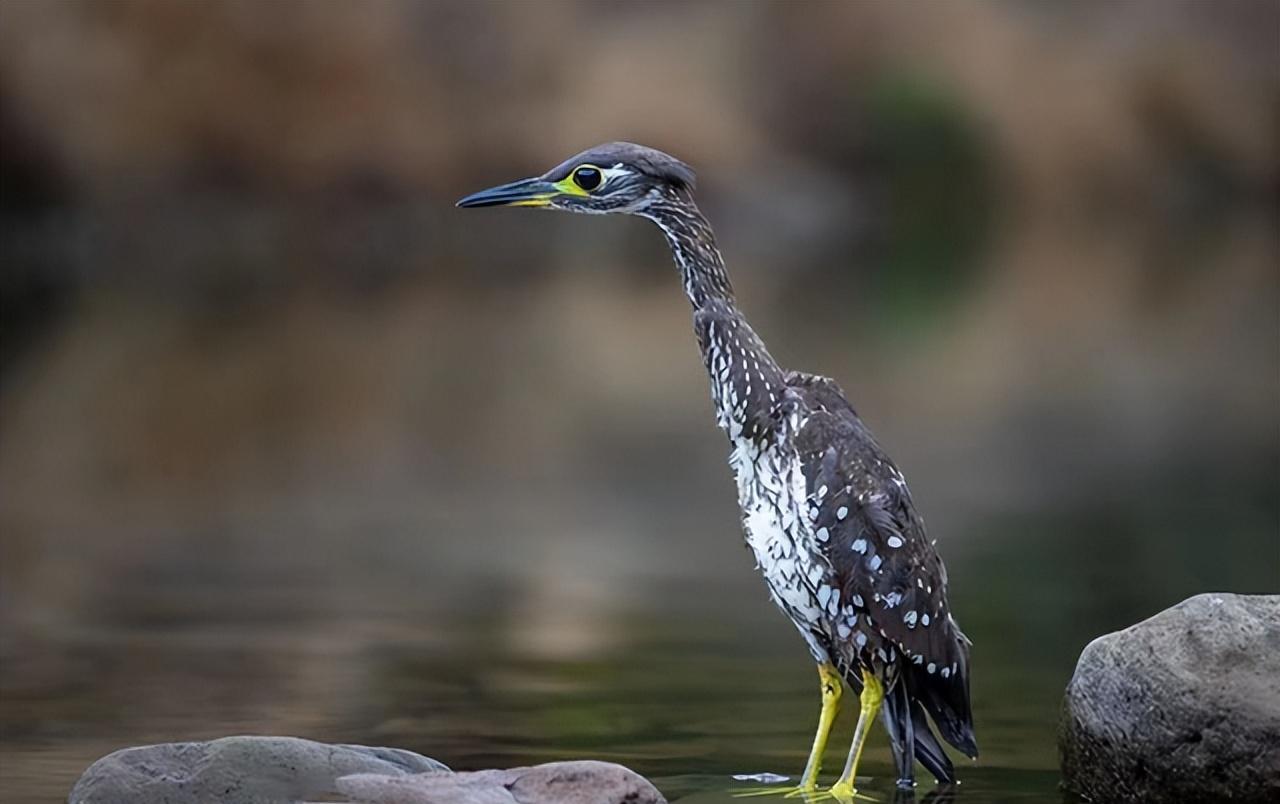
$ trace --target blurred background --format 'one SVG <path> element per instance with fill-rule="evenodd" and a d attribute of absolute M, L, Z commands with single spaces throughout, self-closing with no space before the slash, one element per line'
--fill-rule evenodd
<path fill-rule="evenodd" d="M 792 627 L 772 607 L 742 545 L 734 492 L 675 272 L 660 235 L 645 221 L 452 208 L 462 194 L 543 170 L 601 140 L 630 139 L 674 153 L 700 170 L 699 200 L 716 228 L 744 308 L 781 363 L 835 377 L 905 472 L 951 572 L 953 608 L 975 643 L 973 684 L 982 761 L 963 770 L 965 801 L 1058 800 L 1054 737 L 1060 695 L 1084 643 L 1201 591 L 1274 592 L 1280 585 L 1280 6 L 1273 2 L 884 3 L 630 2 L 2 2 L 0 21 L 0 799 L 58 802 L 89 761 L 119 746 L 253 731 L 412 748 L 464 770 L 584 756 L 622 761 L 653 778 L 672 799 L 719 801 L 732 773 L 800 771 L 818 706 L 812 666 Z M 878 731 L 863 767 L 887 784 L 891 759 Z"/>

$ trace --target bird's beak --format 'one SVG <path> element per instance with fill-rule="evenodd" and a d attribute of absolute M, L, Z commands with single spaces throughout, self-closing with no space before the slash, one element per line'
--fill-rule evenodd
<path fill-rule="evenodd" d="M 515 206 L 540 207 L 548 206 L 552 198 L 562 194 L 561 189 L 555 184 L 540 178 L 530 178 L 484 190 L 465 197 L 456 203 L 456 207 Z"/>

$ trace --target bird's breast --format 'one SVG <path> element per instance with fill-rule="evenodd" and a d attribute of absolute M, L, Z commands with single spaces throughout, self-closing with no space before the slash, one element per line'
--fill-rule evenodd
<path fill-rule="evenodd" d="M 736 477 L 745 537 L 776 603 L 799 625 L 816 627 L 825 620 L 827 605 L 834 605 L 828 584 L 830 567 L 814 543 L 806 505 L 806 483 L 798 456 L 777 444 L 737 438 L 729 461 Z M 825 587 L 829 599 L 823 602 L 819 597 Z"/>

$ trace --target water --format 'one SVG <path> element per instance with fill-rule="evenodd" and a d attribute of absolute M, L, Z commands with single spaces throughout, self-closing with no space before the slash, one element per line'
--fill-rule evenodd
<path fill-rule="evenodd" d="M 123 745 L 244 733 L 288 733 L 324 740 L 400 746 L 436 757 L 459 769 L 511 766 L 571 758 L 595 758 L 622 762 L 648 777 L 674 802 L 729 803 L 736 773 L 797 773 L 803 765 L 817 711 L 816 675 L 797 636 L 766 601 L 745 553 L 732 544 L 719 544 L 724 563 L 699 583 L 697 574 L 643 573 L 623 604 L 605 605 L 564 577 L 544 595 L 514 575 L 476 570 L 451 579 L 445 594 L 429 588 L 445 580 L 403 549 L 403 534 L 373 531 L 361 538 L 366 565 L 354 574 L 324 573 L 321 566 L 352 566 L 352 556 L 320 541 L 315 550 L 277 554 L 269 539 L 233 540 L 231 550 L 165 554 L 115 580 L 96 614 L 11 636 L 4 645 L 1 797 L 7 801 L 62 801 L 75 777 L 96 757 Z M 1095 635 L 1128 624 L 1205 588 L 1263 592 L 1276 583 L 1275 563 L 1267 558 L 1270 511 L 1216 524 L 1218 563 L 1200 562 L 1197 517 L 1174 510 L 1131 530 L 1105 511 L 978 522 L 982 535 L 965 535 L 948 555 L 955 608 L 974 642 L 973 697 L 982 756 L 976 763 L 957 759 L 962 784 L 955 800 L 968 802 L 1059 802 L 1055 736 L 1060 697 L 1081 647 Z M 892 764 L 883 731 L 876 727 L 863 760 L 864 791 L 882 801 L 894 801 Z M 827 776 L 839 772 L 857 708 L 847 705 L 836 725 L 827 760 Z M 922 780 L 918 796 L 925 801 L 933 783 Z"/>
<path fill-rule="evenodd" d="M 704 374 L 688 344 L 687 314 L 665 284 L 650 295 L 522 302 L 543 312 L 513 323 L 514 301 L 462 305 L 408 292 L 363 316 L 329 306 L 271 309 L 232 323 L 108 300 L 78 318 L 5 399 L 0 489 L 0 801 L 57 803 L 92 760 L 123 746 L 251 733 L 406 747 L 466 770 L 587 757 L 623 762 L 654 781 L 672 801 L 729 802 L 735 774 L 800 772 L 819 710 L 816 675 L 799 637 L 769 602 L 741 539 L 722 435 L 709 424 Z M 981 759 L 958 761 L 961 802 L 1059 802 L 1056 732 L 1062 692 L 1086 643 L 1203 591 L 1274 592 L 1280 585 L 1276 428 L 1241 411 L 1272 411 L 1270 384 L 1252 397 L 1226 380 L 1262 376 L 1247 369 L 1205 380 L 1191 367 L 1178 394 L 1162 383 L 1135 392 L 1130 362 L 1092 398 L 1064 396 L 1055 378 L 1075 378 L 1075 363 L 1046 361 L 1034 387 L 992 380 L 991 396 L 967 399 L 944 351 L 923 369 L 866 376 L 830 357 L 887 449 L 900 461 L 950 571 L 952 608 L 974 643 L 972 689 Z M 864 791 L 889 802 L 894 774 L 885 736 L 877 726 L 863 758 Z M 796 355 L 841 350 L 822 326 L 785 333 Z M 847 704 L 830 743 L 827 780 L 841 768 L 856 708 Z M 515 342 L 508 333 L 529 322 L 542 337 Z"/>

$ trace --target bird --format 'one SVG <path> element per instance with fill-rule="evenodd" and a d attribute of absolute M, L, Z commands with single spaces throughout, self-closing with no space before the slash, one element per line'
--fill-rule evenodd
<path fill-rule="evenodd" d="M 729 464 L 736 481 L 744 537 L 775 604 L 796 626 L 818 669 L 821 708 L 815 737 L 797 786 L 777 791 L 795 795 L 818 794 L 822 759 L 846 684 L 859 698 L 859 716 L 843 773 L 823 795 L 847 801 L 855 797 L 858 766 L 869 731 L 879 714 L 888 733 L 900 791 L 914 788 L 914 762 L 919 761 L 943 785 L 957 781 L 953 764 L 933 731 L 966 756 L 978 757 L 969 687 L 970 643 L 951 613 L 946 570 L 899 469 L 876 441 L 835 380 L 780 367 L 740 309 L 712 228 L 694 200 L 695 173 L 689 165 L 659 150 L 627 142 L 611 142 L 582 151 L 543 174 L 483 190 L 458 200 L 457 207 L 515 206 L 582 213 L 632 215 L 654 222 L 666 238 L 692 311 L 694 333 L 710 383 L 716 422 L 729 438 Z"/>

